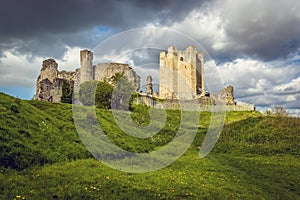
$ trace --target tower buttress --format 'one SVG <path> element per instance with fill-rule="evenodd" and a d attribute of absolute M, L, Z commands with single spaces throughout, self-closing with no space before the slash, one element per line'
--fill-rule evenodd
<path fill-rule="evenodd" d="M 166 65 L 166 54 L 163 50 L 161 53 L 160 51 L 160 83 L 159 94 L 159 98 L 164 99 L 166 98 L 167 80 L 167 78 L 168 74 L 167 76 Z"/>
<path fill-rule="evenodd" d="M 93 80 L 93 64 L 92 66 L 93 60 L 93 53 L 91 51 L 87 50 L 84 50 L 80 51 L 80 83 L 84 83 L 82 82 Z"/>

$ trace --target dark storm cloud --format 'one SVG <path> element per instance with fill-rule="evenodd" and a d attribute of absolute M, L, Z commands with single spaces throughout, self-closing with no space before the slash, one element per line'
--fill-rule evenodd
<path fill-rule="evenodd" d="M 191 10 L 200 6 L 202 1 L 137 1 L 125 1 L 113 0 L 107 1 L 85 0 L 66 0 L 62 1 L 46 0 L 28 0 L 24 1 L 14 0 L 6 1 L 1 3 L 0 12 L 0 45 L 1 50 L 9 48 L 13 48 L 21 52 L 31 52 L 36 55 L 41 55 L 45 56 L 62 54 L 65 45 L 72 46 L 93 46 L 95 41 L 108 37 L 105 33 L 99 35 L 96 27 L 101 27 L 101 31 L 107 30 L 112 32 L 145 25 L 151 22 L 162 24 L 167 24 L 182 20 Z"/>
<path fill-rule="evenodd" d="M 159 49 L 155 49 L 147 48 L 148 49 L 143 49 L 135 51 L 131 56 L 131 58 L 134 62 L 134 65 L 137 66 L 138 66 L 150 63 L 154 63 L 157 65 L 153 65 L 149 67 L 155 67 L 153 68 L 158 69 L 159 67 L 159 53 L 163 50 Z"/>
<path fill-rule="evenodd" d="M 227 41 L 229 44 L 226 49 L 230 52 L 231 55 L 239 55 L 243 54 L 247 56 L 251 56 L 263 58 L 265 60 L 273 60 L 279 58 L 284 58 L 300 49 L 300 17 L 299 13 L 300 7 L 300 2 L 297 0 L 280 0 L 269 2 L 271 1 L 256 1 L 252 0 L 248 1 L 243 1 L 225 0 L 217 6 L 217 9 L 221 11 L 221 15 L 224 20 L 224 29 L 227 36 Z"/>
<path fill-rule="evenodd" d="M 190 35 L 200 42 L 215 59 L 221 63 L 225 60 L 229 61 L 241 57 L 250 57 L 267 61 L 278 59 L 284 59 L 297 51 L 300 51 L 300 0 L 280 0 L 272 1 L 250 0 L 245 1 L 229 0 L 214 0 L 208 4 L 204 4 L 201 8 L 193 11 L 180 23 L 175 23 L 170 27 Z"/>

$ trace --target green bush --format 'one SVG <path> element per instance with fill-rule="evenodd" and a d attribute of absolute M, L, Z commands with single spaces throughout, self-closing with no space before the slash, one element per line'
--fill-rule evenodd
<path fill-rule="evenodd" d="M 116 109 L 130 110 L 131 108 L 130 109 L 132 102 L 133 98 L 132 96 L 135 92 L 135 88 L 132 82 L 128 80 L 129 79 L 125 76 L 122 76 L 118 81 L 114 88 L 114 91 L 112 97 L 112 107 Z"/>
<path fill-rule="evenodd" d="M 11 104 L 10 107 L 10 111 L 15 114 L 19 113 L 19 110 L 17 105 L 15 104 Z"/>
<path fill-rule="evenodd" d="M 111 107 L 111 97 L 112 99 L 113 86 L 106 82 L 98 82 L 96 90 L 95 99 L 95 104 L 97 108 L 106 109 L 112 108 Z"/>
<path fill-rule="evenodd" d="M 95 97 L 96 89 L 98 82 L 99 81 L 86 81 L 80 85 L 79 96 L 80 101 L 83 105 L 87 106 L 91 106 L 95 104 Z"/>
<path fill-rule="evenodd" d="M 69 81 L 64 81 L 62 87 L 62 91 L 61 102 L 63 103 L 67 103 L 71 104 L 72 102 L 73 91 L 73 87 L 71 85 Z"/>

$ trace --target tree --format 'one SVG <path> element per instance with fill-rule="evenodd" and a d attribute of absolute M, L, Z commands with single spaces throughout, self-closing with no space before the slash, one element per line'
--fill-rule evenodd
<path fill-rule="evenodd" d="M 280 106 L 276 106 L 272 108 L 272 111 L 271 109 L 267 109 L 265 112 L 266 115 L 271 115 L 279 117 L 286 117 L 290 114 L 288 112 L 284 107 Z"/>
<path fill-rule="evenodd" d="M 72 103 L 73 87 L 71 85 L 69 81 L 64 81 L 62 85 L 62 91 L 61 102 L 63 103 L 67 103 L 72 104 Z"/>
<path fill-rule="evenodd" d="M 96 81 L 87 81 L 80 85 L 79 96 L 80 101 L 83 105 L 90 106 L 94 105 L 99 108 L 104 108 L 108 109 L 109 108 L 122 109 L 126 110 L 131 109 L 131 105 L 133 100 L 132 94 L 135 92 L 135 88 L 132 82 L 128 80 L 124 73 L 116 73 L 110 80 L 102 82 Z"/>
<path fill-rule="evenodd" d="M 98 82 L 98 83 L 95 96 L 95 104 L 97 108 L 100 108 L 107 109 L 111 108 L 111 99 L 113 90 L 113 86 L 106 82 Z"/>
<path fill-rule="evenodd" d="M 284 117 L 288 116 L 288 112 L 284 107 L 280 106 L 275 106 L 272 110 L 272 114 L 279 117 Z"/>
<path fill-rule="evenodd" d="M 119 79 L 120 81 L 123 76 L 124 78 L 124 72 L 118 72 L 114 74 L 109 80 L 109 82 L 111 82 L 115 87 L 119 81 Z"/>
<path fill-rule="evenodd" d="M 265 112 L 266 115 L 271 115 L 272 113 L 273 112 L 269 109 L 268 108 Z"/>
<path fill-rule="evenodd" d="M 111 108 L 111 99 L 113 90 L 113 86 L 106 82 L 96 81 L 88 81 L 86 82 L 85 82 L 80 85 L 79 96 L 80 101 L 83 105 L 90 106 L 94 105 L 98 108 L 102 108 L 107 109 Z"/>
<path fill-rule="evenodd" d="M 113 92 L 112 99 L 112 107 L 116 109 L 122 109 L 127 110 L 131 108 L 132 98 L 131 99 L 132 93 L 136 92 L 135 91 L 135 88 L 132 82 L 128 80 L 129 79 L 125 76 L 120 77 L 118 74 L 116 74 L 115 79 L 119 79 L 116 84 Z"/>
<path fill-rule="evenodd" d="M 95 97 L 96 89 L 98 82 L 99 81 L 86 81 L 80 85 L 79 95 L 79 99 L 82 104 L 86 106 L 91 106 L 95 104 Z"/>

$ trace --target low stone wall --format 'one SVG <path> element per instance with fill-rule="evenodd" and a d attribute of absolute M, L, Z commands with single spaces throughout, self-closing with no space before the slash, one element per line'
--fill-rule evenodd
<path fill-rule="evenodd" d="M 226 106 L 226 111 L 254 111 L 255 109 L 255 108 L 254 104 L 247 104 L 243 105 L 232 105 Z"/>
<path fill-rule="evenodd" d="M 224 110 L 224 108 L 227 112 L 234 111 L 255 111 L 255 107 L 254 104 L 247 104 L 243 105 L 232 105 L 220 106 L 216 106 L 218 105 L 211 107 L 213 106 L 202 106 L 200 104 L 198 108 L 199 110 L 200 111 L 215 112 Z"/>
<path fill-rule="evenodd" d="M 155 101 L 152 97 L 145 95 L 141 95 L 143 96 L 140 96 L 135 99 L 135 103 L 139 105 L 145 105 L 151 107 L 155 107 Z"/>
<path fill-rule="evenodd" d="M 227 106 L 221 105 L 213 105 L 215 106 L 207 105 L 199 105 L 196 101 L 191 103 L 187 102 L 181 104 L 181 105 L 177 102 L 176 101 L 172 102 L 168 101 L 164 102 L 158 102 L 154 100 L 151 96 L 143 95 L 142 95 L 137 98 L 136 97 L 135 103 L 141 105 L 145 105 L 151 107 L 153 107 L 159 109 L 173 109 L 194 110 L 212 112 L 228 111 L 252 111 L 256 110 L 254 104 L 250 104 L 239 102 L 237 104 L 233 105 L 225 105 Z"/>

